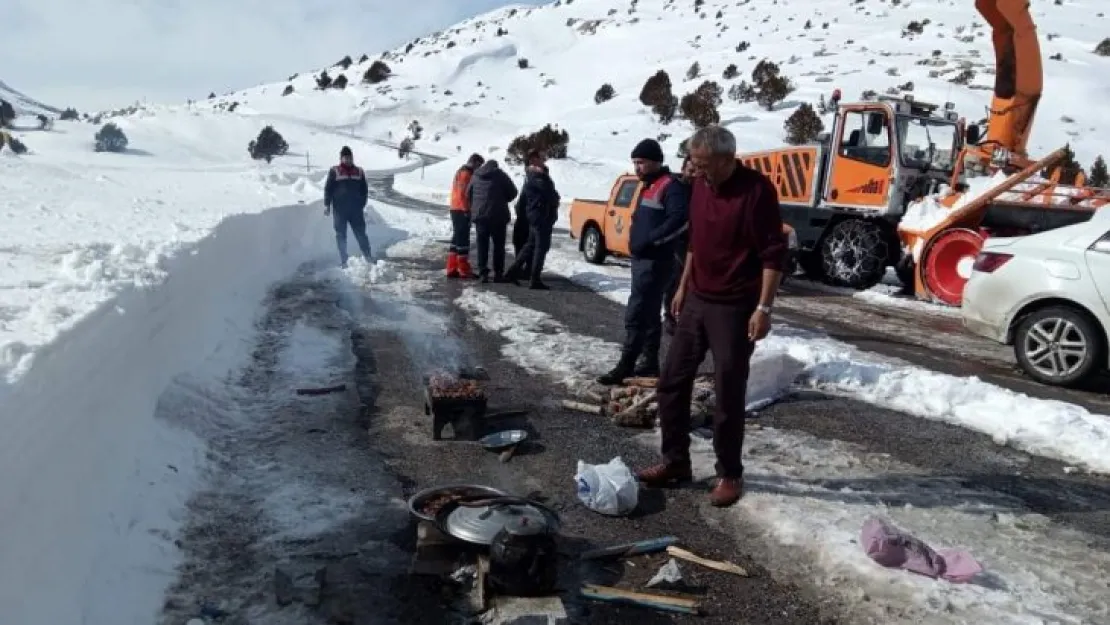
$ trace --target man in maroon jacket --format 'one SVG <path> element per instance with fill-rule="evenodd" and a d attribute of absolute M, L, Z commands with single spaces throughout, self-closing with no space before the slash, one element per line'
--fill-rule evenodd
<path fill-rule="evenodd" d="M 671 309 L 679 321 L 658 382 L 657 397 L 664 463 L 639 472 L 638 477 L 647 486 L 663 486 L 692 480 L 690 452 L 690 406 L 697 370 L 708 352 L 712 353 L 715 374 L 716 402 L 713 418 L 717 479 L 709 498 L 714 506 L 730 506 L 741 498 L 743 491 L 743 467 L 741 459 L 749 365 L 755 342 L 765 337 L 770 329 L 771 307 L 782 275 L 788 244 L 782 232 L 782 223 L 776 188 L 768 178 L 736 161 L 736 137 L 722 126 L 711 126 L 698 130 L 689 141 L 690 159 L 700 175 L 693 185 L 689 209 L 689 244 L 683 275 Z"/>

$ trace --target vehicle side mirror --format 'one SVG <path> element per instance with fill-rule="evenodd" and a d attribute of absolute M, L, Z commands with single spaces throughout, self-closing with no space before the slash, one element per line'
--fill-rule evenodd
<path fill-rule="evenodd" d="M 886 127 L 886 117 L 881 113 L 869 113 L 867 121 L 867 133 L 870 135 L 878 135 L 883 133 Z"/>
<path fill-rule="evenodd" d="M 972 124 L 966 129 L 965 138 L 967 144 L 972 145 L 977 145 L 982 137 L 982 130 L 980 126 L 976 124 Z"/>

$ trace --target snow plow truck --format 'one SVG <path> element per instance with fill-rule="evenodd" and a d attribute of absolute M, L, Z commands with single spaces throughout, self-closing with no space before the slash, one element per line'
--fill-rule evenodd
<path fill-rule="evenodd" d="M 1026 151 L 1034 115 L 1043 90 L 1042 58 L 1028 0 L 976 0 L 976 7 L 992 29 L 996 69 L 993 98 L 987 119 L 969 126 L 949 102 L 942 106 L 916 101 L 912 96 L 880 98 L 842 105 L 839 90 L 832 95 L 833 125 L 815 144 L 739 154 L 739 160 L 769 176 L 778 188 L 784 221 L 792 226 L 798 237 L 800 266 L 810 278 L 840 286 L 866 290 L 880 282 L 889 267 L 894 267 L 903 285 L 924 300 L 958 307 L 977 255 L 987 237 L 1029 234 L 1088 220 L 1096 209 L 1110 202 L 1110 192 L 1084 186 L 1083 176 L 1064 185 L 1058 165 L 1067 153 L 1064 147 L 1039 160 L 1031 160 Z M 1043 171 L 1053 172 L 1047 179 L 1038 174 Z"/>

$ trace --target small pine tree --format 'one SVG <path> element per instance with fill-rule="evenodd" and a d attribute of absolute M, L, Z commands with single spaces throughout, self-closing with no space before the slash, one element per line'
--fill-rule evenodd
<path fill-rule="evenodd" d="M 320 74 L 316 79 L 317 89 L 324 90 L 330 87 L 333 81 L 325 69 Z"/>
<path fill-rule="evenodd" d="M 509 144 L 506 154 L 506 161 L 512 164 L 522 164 L 528 152 L 535 149 L 545 152 L 548 158 L 557 159 L 566 158 L 568 153 L 569 135 L 566 130 L 559 130 L 548 123 L 540 130 L 529 135 L 522 135 L 515 138 Z"/>
<path fill-rule="evenodd" d="M 795 88 L 790 80 L 782 76 L 778 64 L 762 59 L 753 70 L 752 78 L 756 92 L 755 100 L 762 106 L 768 110 L 773 110 L 774 106 L 785 99 Z"/>
<path fill-rule="evenodd" d="M 347 79 L 345 74 L 339 74 L 331 83 L 330 87 L 336 89 L 345 89 L 348 83 Z"/>
<path fill-rule="evenodd" d="M 282 93 L 282 96 L 287 96 L 294 93 L 295 90 L 293 85 L 289 84 L 284 89 Z"/>
<path fill-rule="evenodd" d="M 518 58 L 517 64 L 520 69 L 527 69 L 529 66 L 529 62 L 527 58 Z"/>
<path fill-rule="evenodd" d="M 726 80 L 731 80 L 737 77 L 739 73 L 737 66 L 734 64 L 729 64 L 723 72 L 723 78 Z"/>
<path fill-rule="evenodd" d="M 125 134 L 116 124 L 109 122 L 100 128 L 94 137 L 94 148 L 96 152 L 121 152 L 125 151 L 128 145 L 128 140 Z"/>
<path fill-rule="evenodd" d="M 821 119 L 812 106 L 807 103 L 803 103 L 788 117 L 784 124 L 787 144 L 800 145 L 815 141 L 820 133 L 824 130 L 824 125 Z"/>
<path fill-rule="evenodd" d="M 1100 56 L 1110 56 L 1110 38 L 1106 38 L 1099 43 L 1096 47 L 1094 53 Z"/>
<path fill-rule="evenodd" d="M 369 60 L 369 56 L 366 54 L 362 54 L 360 57 L 358 62 L 361 64 L 364 63 Z"/>
<path fill-rule="evenodd" d="M 376 84 L 384 81 L 390 77 L 392 73 L 390 68 L 383 62 L 379 60 L 375 60 L 363 75 L 362 82 L 370 84 Z"/>
<path fill-rule="evenodd" d="M 268 125 L 260 131 L 257 139 L 251 141 L 248 146 L 248 152 L 253 160 L 265 159 L 268 163 L 275 156 L 280 156 L 286 154 L 289 146 L 282 136 L 272 126 Z"/>
<path fill-rule="evenodd" d="M 347 70 L 353 63 L 352 59 L 349 55 L 344 57 L 339 62 L 335 64 L 336 67 L 340 67 L 344 70 Z"/>
<path fill-rule="evenodd" d="M 689 68 L 686 73 L 686 77 L 689 81 L 695 79 L 700 75 L 700 64 L 695 61 Z"/>
<path fill-rule="evenodd" d="M 718 84 L 712 81 L 704 81 L 695 91 L 685 95 L 682 99 L 679 106 L 685 118 L 692 122 L 695 127 L 699 128 L 718 123 L 720 119 L 718 108 L 722 100 L 722 89 Z"/>
<path fill-rule="evenodd" d="M 595 93 L 594 100 L 597 105 L 610 100 L 615 96 L 615 91 L 611 84 L 605 82 Z"/>
<path fill-rule="evenodd" d="M 1108 169 L 1107 164 L 1102 155 L 1098 155 L 1091 167 L 1090 174 L 1087 183 L 1090 187 L 1105 188 L 1110 187 L 1110 172 Z"/>
<path fill-rule="evenodd" d="M 80 116 L 79 112 L 73 108 L 67 108 L 60 114 L 59 119 L 63 121 L 67 121 L 78 120 Z"/>
<path fill-rule="evenodd" d="M 728 92 L 728 97 L 732 100 L 739 103 L 747 103 L 755 101 L 757 94 L 755 89 L 747 81 L 741 81 L 740 83 L 732 85 Z"/>
<path fill-rule="evenodd" d="M 667 124 L 672 121 L 677 111 L 679 103 L 678 98 L 673 94 L 671 81 L 668 74 L 664 70 L 660 70 L 646 80 L 640 92 L 639 98 L 641 103 L 651 108 L 652 112 L 658 116 L 661 123 Z"/>

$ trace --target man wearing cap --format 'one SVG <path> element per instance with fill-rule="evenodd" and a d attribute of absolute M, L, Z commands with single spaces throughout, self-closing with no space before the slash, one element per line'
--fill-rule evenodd
<path fill-rule="evenodd" d="M 633 149 L 631 157 L 636 173 L 642 182 L 638 201 L 632 215 L 629 238 L 632 267 L 631 291 L 625 313 L 625 339 L 620 359 L 612 370 L 598 378 L 599 384 L 616 385 L 632 375 L 654 377 L 659 375 L 659 353 L 662 331 L 661 310 L 664 294 L 673 271 L 674 250 L 686 224 L 689 198 L 688 188 L 663 164 L 664 156 L 660 143 L 652 139 L 644 139 Z M 637 361 L 642 354 L 643 359 L 638 366 Z"/>
<path fill-rule="evenodd" d="M 338 249 L 342 266 L 346 266 L 348 258 L 347 245 L 347 227 L 350 226 L 364 258 L 369 261 L 372 254 L 366 231 L 364 211 L 368 198 L 368 184 L 363 170 L 354 164 L 352 150 L 347 146 L 343 146 L 340 152 L 340 164 L 330 169 L 325 185 L 324 192 L 325 215 L 332 215 Z"/>

